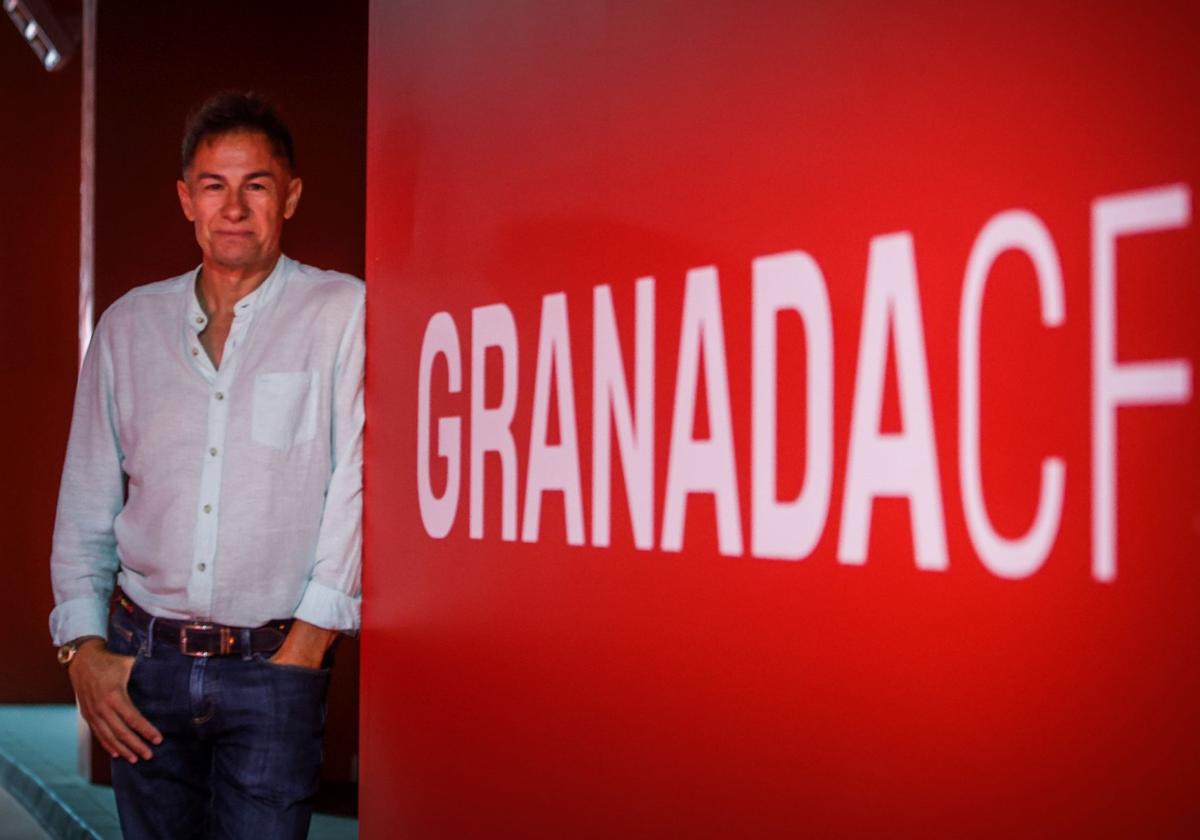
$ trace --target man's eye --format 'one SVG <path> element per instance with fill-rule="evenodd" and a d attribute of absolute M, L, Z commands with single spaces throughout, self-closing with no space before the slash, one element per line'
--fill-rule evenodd
<path fill-rule="evenodd" d="M 223 185 L 217 182 L 211 182 L 204 185 L 203 188 L 206 191 L 217 191 L 221 189 Z"/>
<path fill-rule="evenodd" d="M 251 183 L 247 185 L 247 189 L 253 191 L 260 191 L 266 189 L 265 185 L 260 183 Z"/>

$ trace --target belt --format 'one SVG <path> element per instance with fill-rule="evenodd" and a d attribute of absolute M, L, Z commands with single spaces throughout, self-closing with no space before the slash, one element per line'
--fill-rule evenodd
<path fill-rule="evenodd" d="M 153 621 L 153 642 L 161 642 L 177 648 L 184 656 L 205 657 L 273 652 L 281 645 L 291 625 L 291 620 L 275 620 L 254 628 L 229 626 L 213 622 L 185 621 L 155 617 L 141 608 L 122 592 L 117 591 L 116 606 L 147 634 Z"/>

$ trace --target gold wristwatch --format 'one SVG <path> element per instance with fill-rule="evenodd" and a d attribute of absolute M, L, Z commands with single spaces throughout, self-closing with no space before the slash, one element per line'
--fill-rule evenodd
<path fill-rule="evenodd" d="M 103 637 L 92 635 L 88 635 L 70 641 L 60 646 L 57 651 L 57 659 L 59 663 L 64 666 L 68 666 L 79 650 L 81 645 L 88 640 L 98 638 L 102 639 Z"/>

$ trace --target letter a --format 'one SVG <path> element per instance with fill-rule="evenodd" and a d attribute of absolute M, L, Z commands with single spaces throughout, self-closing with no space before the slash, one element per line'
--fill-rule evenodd
<path fill-rule="evenodd" d="M 870 249 L 851 423 L 848 463 L 837 559 L 844 564 L 860 565 L 866 562 L 873 502 L 877 496 L 904 497 L 909 499 L 916 565 L 923 570 L 945 570 L 948 564 L 943 510 L 941 499 L 924 340 L 911 233 L 903 232 L 873 238 Z M 903 431 L 885 434 L 880 429 L 888 340 L 893 330 Z"/>
<path fill-rule="evenodd" d="M 715 496 L 719 552 L 725 555 L 739 555 L 742 551 L 742 537 L 732 433 L 724 336 L 716 267 L 709 266 L 688 271 L 684 300 L 670 449 L 668 462 L 661 544 L 663 551 L 680 551 L 682 547 L 687 494 L 710 493 Z M 697 441 L 692 435 L 701 349 L 711 438 Z"/>
<path fill-rule="evenodd" d="M 567 542 L 572 545 L 583 545 L 584 534 L 574 394 L 566 295 L 560 292 L 544 296 L 536 366 L 530 445 L 526 482 L 522 542 L 536 542 L 539 534 L 541 499 L 546 490 L 563 491 Z M 546 442 L 547 437 L 551 387 L 554 387 L 558 410 L 560 444 L 551 445 Z"/>

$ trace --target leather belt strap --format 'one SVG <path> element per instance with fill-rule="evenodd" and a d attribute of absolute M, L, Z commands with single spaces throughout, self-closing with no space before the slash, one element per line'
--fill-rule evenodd
<path fill-rule="evenodd" d="M 282 643 L 293 620 L 274 620 L 258 627 L 248 628 L 223 625 L 213 622 L 185 621 L 162 618 L 155 618 L 118 590 L 116 598 L 116 608 L 121 610 L 144 631 L 148 632 L 153 619 L 153 640 L 177 647 L 182 654 L 195 657 L 205 657 L 274 652 Z"/>

